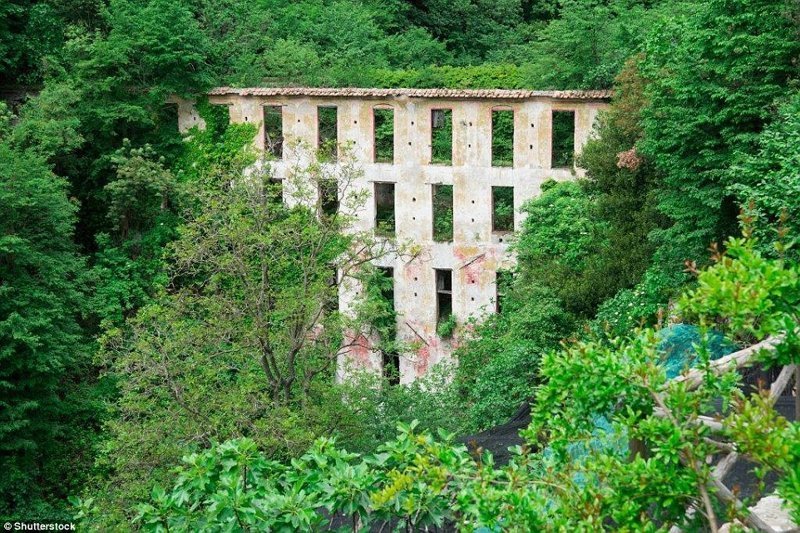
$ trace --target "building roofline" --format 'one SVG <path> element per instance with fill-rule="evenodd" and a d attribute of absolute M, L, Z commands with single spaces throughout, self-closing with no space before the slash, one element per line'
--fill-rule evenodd
<path fill-rule="evenodd" d="M 399 97 L 418 98 L 479 99 L 498 99 L 517 100 L 535 98 L 547 98 L 569 100 L 609 100 L 613 94 L 613 90 L 572 90 L 544 91 L 509 89 L 428 89 L 394 88 L 385 89 L 377 88 L 323 88 L 301 87 L 260 87 L 244 88 L 218 87 L 207 92 L 211 96 L 256 96 L 327 97 L 369 98 L 395 98 Z"/>

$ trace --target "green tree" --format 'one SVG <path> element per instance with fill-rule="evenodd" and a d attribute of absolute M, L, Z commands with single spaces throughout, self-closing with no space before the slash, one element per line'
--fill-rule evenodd
<path fill-rule="evenodd" d="M 600 301 L 614 292 L 614 288 L 597 286 L 592 278 L 596 268 L 595 263 L 607 246 L 607 224 L 601 220 L 596 220 L 592 215 L 594 198 L 585 192 L 583 185 L 577 182 L 556 183 L 551 181 L 544 184 L 542 195 L 531 201 L 523 208 L 527 215 L 514 247 L 518 257 L 519 284 L 535 286 L 542 285 L 550 289 L 566 309 L 575 314 L 587 318 L 591 317 Z"/>
<path fill-rule="evenodd" d="M 539 381 L 539 366 L 542 354 L 554 348 L 574 331 L 576 321 L 549 289 L 537 284 L 517 283 L 500 289 L 505 292 L 500 313 L 490 316 L 482 323 L 476 324 L 455 352 L 458 363 L 454 385 L 459 394 L 457 410 L 467 415 L 466 431 L 482 430 L 505 422 L 525 402 L 530 400 Z"/>
<path fill-rule="evenodd" d="M 608 224 L 608 246 L 603 250 L 604 262 L 614 271 L 608 275 L 620 287 L 630 287 L 637 283 L 650 263 L 654 248 L 648 234 L 667 223 L 657 209 L 657 198 L 654 191 L 659 182 L 659 176 L 650 160 L 640 152 L 638 145 L 643 137 L 640 115 L 646 101 L 644 96 L 645 82 L 638 73 L 635 60 L 631 60 L 617 78 L 615 96 L 609 109 L 601 115 L 596 125 L 596 136 L 589 140 L 579 156 L 578 164 L 587 170 L 586 188 L 593 197 L 595 204 L 594 215 Z"/>
<path fill-rule="evenodd" d="M 759 135 L 757 151 L 740 155 L 730 169 L 730 189 L 755 219 L 755 233 L 762 243 L 769 243 L 779 235 L 786 245 L 796 243 L 800 237 L 800 206 L 796 201 L 800 192 L 800 94 L 796 93 L 781 107 L 776 119 Z M 764 252 L 773 247 L 764 245 Z M 793 255 L 797 253 L 796 249 L 790 251 Z M 770 252 L 775 253 L 774 247 Z"/>
<path fill-rule="evenodd" d="M 680 271 L 667 275 L 650 265 L 656 248 L 651 238 L 651 232 L 667 225 L 668 221 L 658 210 L 657 188 L 660 183 L 660 175 L 648 157 L 641 153 L 639 146 L 644 136 L 641 123 L 641 113 L 646 103 L 644 91 L 646 84 L 638 72 L 637 64 L 642 58 L 636 57 L 630 60 L 616 79 L 615 96 L 609 109 L 601 114 L 596 125 L 597 136 L 589 140 L 579 157 L 578 164 L 587 170 L 586 190 L 593 198 L 592 218 L 606 225 L 606 244 L 591 257 L 585 272 L 588 286 L 595 287 L 599 294 L 591 300 L 600 303 L 595 323 L 599 332 L 609 329 L 612 337 L 622 335 L 644 323 L 650 323 L 657 318 L 659 308 L 665 306 L 675 286 L 684 281 Z"/>
<path fill-rule="evenodd" d="M 357 283 L 360 265 L 386 252 L 364 234 L 349 231 L 354 211 L 363 203 L 365 192 L 353 188 L 359 169 L 348 161 L 345 149 L 338 167 L 315 163 L 310 167 L 296 167 L 282 183 L 274 181 L 268 168 L 251 167 L 243 176 L 241 166 L 213 176 L 215 187 L 206 182 L 191 191 L 201 205 L 179 230 L 179 238 L 169 246 L 170 281 L 166 291 L 118 330 L 112 329 L 106 337 L 104 356 L 120 391 L 117 418 L 108 423 L 110 440 L 101 462 L 111 473 L 97 487 L 108 526 L 125 519 L 128 498 L 140 496 L 148 483 L 141 477 L 141 464 L 147 464 L 154 476 L 165 476 L 169 464 L 178 458 L 184 443 L 207 445 L 212 441 L 248 435 L 278 458 L 296 455 L 318 435 L 347 430 L 349 409 L 334 385 L 337 358 L 342 349 L 359 344 L 361 318 L 342 316 L 334 306 L 341 284 Z M 335 215 L 321 217 L 308 200 L 323 182 L 337 182 L 341 208 Z"/>
<path fill-rule="evenodd" d="M 0 413 L 0 468 L 4 473 L 0 482 L 0 516 L 21 519 L 62 519 L 64 497 L 78 488 L 87 467 L 86 458 L 91 456 L 92 432 L 96 425 L 96 406 L 83 385 L 92 380 L 89 345 L 81 326 L 83 293 L 81 281 L 85 266 L 72 241 L 77 207 L 67 196 L 67 181 L 54 175 L 43 156 L 29 149 L 18 148 L 13 142 L 4 108 L 0 137 L 0 295 L 0 386 L 3 390 Z"/>
<path fill-rule="evenodd" d="M 176 228 L 181 205 L 180 188 L 174 175 L 164 167 L 164 158 L 156 158 L 152 148 L 133 149 L 128 142 L 126 147 L 116 154 L 117 176 L 104 189 L 110 230 L 97 235 L 98 249 L 87 277 L 94 290 L 86 305 L 97 323 L 121 325 L 124 319 L 149 302 L 167 281 L 163 256 L 164 246 L 176 237 Z"/>
<path fill-rule="evenodd" d="M 789 365 L 797 361 L 798 338 L 795 313 L 800 298 L 798 265 L 761 257 L 751 240 L 733 239 L 726 244 L 731 255 L 717 257 L 717 264 L 699 274 L 696 290 L 685 292 L 677 309 L 682 319 L 696 324 L 701 337 L 694 350 L 691 373 L 668 380 L 657 330 L 645 329 L 628 338 L 604 342 L 575 342 L 545 354 L 530 427 L 522 432 L 530 448 L 517 450 L 509 465 L 497 468 L 489 454 L 474 456 L 444 433 L 439 440 L 416 430 L 416 424 L 400 425 L 397 436 L 378 448 L 377 453 L 362 456 L 344 451 L 328 438 L 318 440 L 303 456 L 289 464 L 267 461 L 250 439 L 231 441 L 186 456 L 170 491 L 155 487 L 149 500 L 138 507 L 137 521 L 148 531 L 183 531 L 214 528 L 244 528 L 260 524 L 270 528 L 309 529 L 331 528 L 334 517 L 345 518 L 348 530 L 359 531 L 394 521 L 411 530 L 430 526 L 511 531 L 566 530 L 667 530 L 671 528 L 718 531 L 723 522 L 738 520 L 751 527 L 758 523 L 742 500 L 726 487 L 709 459 L 735 451 L 755 460 L 762 475 L 772 471 L 778 478 L 778 490 L 795 519 L 800 518 L 800 486 L 797 475 L 799 422 L 790 423 L 774 413 L 770 397 L 743 389 L 737 369 L 711 360 L 709 326 L 724 324 L 729 338 L 749 343 L 778 335 L 782 341 L 773 349 L 753 350 L 753 363 Z M 707 414 L 716 410 L 721 399 L 726 409 L 710 423 Z M 644 446 L 648 453 L 630 453 L 633 440 Z"/>
<path fill-rule="evenodd" d="M 742 1 L 713 1 L 697 4 L 685 15 L 666 19 L 657 26 L 645 45 L 645 57 L 641 64 L 642 74 L 648 81 L 643 126 L 645 135 L 640 145 L 643 153 L 652 160 L 663 176 L 657 194 L 660 209 L 672 222 L 671 227 L 655 233 L 659 249 L 657 260 L 666 270 L 679 270 L 685 260 L 704 261 L 705 251 L 712 241 L 720 242 L 738 230 L 736 217 L 738 210 L 733 197 L 725 188 L 732 184 L 728 170 L 736 152 L 753 153 L 759 133 L 774 115 L 776 99 L 785 95 L 791 81 L 798 76 L 798 8 L 796 3 L 782 0 Z"/>
<path fill-rule="evenodd" d="M 627 60 L 641 50 L 642 45 L 662 11 L 668 9 L 674 14 L 678 2 L 643 2 L 635 0 L 616 0 L 609 2 L 570 0 L 562 4 L 557 17 L 537 32 L 531 42 L 519 46 L 514 52 L 513 62 L 520 64 L 527 85 L 539 89 L 551 88 L 560 89 L 584 88 L 589 89 L 610 88 Z"/>
<path fill-rule="evenodd" d="M 149 143 L 171 163 L 182 148 L 174 110 L 164 102 L 170 94 L 189 95 L 203 91 L 213 84 L 210 65 L 211 45 L 189 6 L 181 2 L 113 0 L 104 11 L 99 31 L 78 30 L 65 45 L 63 64 L 68 66 L 46 81 L 45 90 L 58 91 L 65 85 L 76 91 L 76 100 L 70 112 L 79 125 L 77 130 L 84 142 L 66 158 L 56 161 L 56 172 L 69 178 L 73 193 L 81 202 L 79 228 L 83 245 L 90 250 L 94 248 L 95 234 L 108 230 L 104 188 L 116 175 L 115 154 L 127 138 L 136 147 Z"/>

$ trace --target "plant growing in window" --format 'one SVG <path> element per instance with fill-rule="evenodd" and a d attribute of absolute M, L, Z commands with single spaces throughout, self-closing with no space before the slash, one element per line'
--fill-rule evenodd
<path fill-rule="evenodd" d="M 431 111 L 431 164 L 439 164 L 448 165 L 452 164 L 453 133 L 452 126 L 452 110 L 448 109 L 435 109 Z"/>
<path fill-rule="evenodd" d="M 433 224 L 433 240 L 439 242 L 449 242 L 453 240 L 453 186 L 437 184 L 432 186 Z"/>
<path fill-rule="evenodd" d="M 392 163 L 394 159 L 394 109 L 378 108 L 373 110 L 374 128 L 374 161 L 377 163 Z"/>
<path fill-rule="evenodd" d="M 514 191 L 513 187 L 502 186 L 492 187 L 492 230 L 496 232 L 509 232 L 514 230 Z"/>

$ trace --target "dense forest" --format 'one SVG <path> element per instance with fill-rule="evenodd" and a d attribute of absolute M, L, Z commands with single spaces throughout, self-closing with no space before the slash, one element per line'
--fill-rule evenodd
<path fill-rule="evenodd" d="M 800 522 L 800 424 L 775 415 L 765 395 L 741 393 L 739 373 L 706 374 L 699 388 L 668 384 L 660 346 L 669 324 L 692 324 L 697 367 L 708 369 L 715 341 L 738 348 L 781 335 L 782 347 L 761 356 L 766 367 L 800 362 L 797 324 L 800 295 L 800 5 L 794 0 L 301 0 L 290 2 L 267 0 L 4 0 L 0 10 L 0 217 L 0 517 L 5 521 L 78 522 L 89 530 L 221 531 L 325 529 L 334 515 L 346 517 L 338 526 L 355 532 L 385 521 L 409 531 L 450 524 L 464 530 L 669 530 L 710 530 L 747 512 L 709 485 L 713 475 L 705 459 L 724 446 L 693 421 L 723 398 L 725 437 L 756 466 L 755 475 L 771 477 L 796 522 Z M 353 250 L 374 237 L 347 231 L 347 217 L 328 218 L 276 201 L 267 176 L 258 186 L 236 179 L 254 162 L 252 125 L 228 125 L 227 113 L 202 98 L 208 88 L 225 85 L 579 89 L 613 89 L 615 96 L 577 162 L 587 179 L 546 184 L 514 239 L 517 267 L 502 283 L 503 311 L 462 330 L 455 360 L 407 386 L 368 374 L 337 383 L 328 356 L 360 318 L 318 312 L 337 297 L 327 278 L 331 262 L 354 265 Z M 532 425 L 522 433 L 527 444 L 506 467 L 453 443 L 453 436 L 475 433 L 506 421 L 524 401 L 531 403 Z M 361 273 L 367 290 L 358 310 L 388 339 L 393 334 L 394 312 L 382 297 L 381 278 L 367 266 Z M 208 127 L 181 137 L 170 95 L 195 98 Z M 331 170 L 304 169 L 313 180 L 346 182 L 357 169 L 344 165 Z M 627 439 L 643 442 L 649 453 L 628 455 Z M 598 437 L 600 415 L 617 440 Z M 299 333 L 319 324 L 323 333 L 311 339 Z M 270 362 L 259 357 L 265 342 L 271 343 Z"/>

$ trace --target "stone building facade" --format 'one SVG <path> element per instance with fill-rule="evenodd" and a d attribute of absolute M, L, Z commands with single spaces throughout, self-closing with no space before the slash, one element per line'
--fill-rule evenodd
<path fill-rule="evenodd" d="M 256 148 L 277 153 L 276 175 L 280 179 L 297 139 L 315 147 L 326 135 L 341 143 L 352 141 L 356 160 L 363 169 L 362 186 L 373 196 L 358 215 L 357 229 L 371 229 L 390 215 L 396 239 L 415 243 L 418 252 L 413 259 L 387 257 L 381 265 L 392 279 L 398 336 L 415 348 L 391 361 L 365 344 L 341 353 L 340 369 L 350 362 L 380 372 L 386 364 L 399 366 L 400 382 L 410 382 L 452 354 L 454 340 L 437 335 L 437 324 L 452 314 L 459 323 L 497 310 L 497 274 L 514 263 L 507 250 L 510 235 L 522 223 L 521 205 L 540 193 L 541 184 L 548 179 L 569 180 L 582 173 L 571 162 L 588 139 L 598 112 L 608 104 L 609 91 L 444 90 L 432 89 L 217 88 L 209 92 L 210 103 L 229 106 L 230 121 L 254 123 L 260 130 L 255 140 Z M 451 235 L 434 235 L 434 196 L 442 193 L 452 214 Z M 180 130 L 204 125 L 190 102 L 178 101 Z M 340 293 L 340 308 L 346 309 L 353 295 Z M 506 136 L 507 146 L 501 146 L 493 136 Z M 557 140 L 553 121 L 560 123 Z"/>

